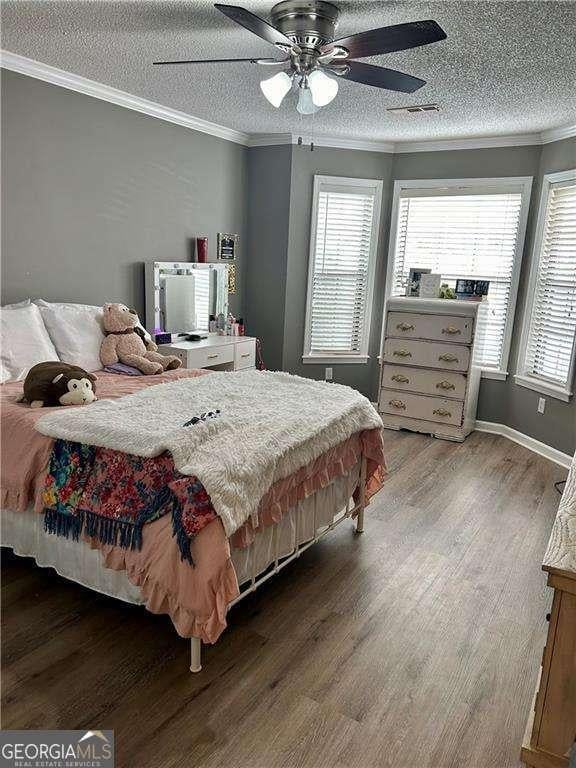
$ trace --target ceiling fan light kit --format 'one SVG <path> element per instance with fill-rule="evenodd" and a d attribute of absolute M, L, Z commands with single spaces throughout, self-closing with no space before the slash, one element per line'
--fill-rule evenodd
<path fill-rule="evenodd" d="M 278 108 L 290 90 L 293 84 L 297 85 L 299 95 L 296 110 L 302 114 L 312 114 L 328 104 L 336 97 L 338 90 L 338 82 L 318 69 L 313 71 L 308 75 L 299 76 L 295 74 L 289 75 L 285 72 L 280 72 L 269 78 L 263 79 L 260 83 L 260 87 L 265 97 L 274 107 Z"/>
<path fill-rule="evenodd" d="M 274 107 L 279 108 L 286 94 L 290 91 L 292 84 L 292 80 L 286 72 L 279 72 L 271 77 L 264 79 L 260 82 L 260 87 L 265 97 Z"/>
<path fill-rule="evenodd" d="M 320 69 L 315 69 L 307 77 L 308 86 L 311 92 L 314 104 L 318 107 L 322 107 L 328 105 L 337 96 L 339 85 L 337 80 L 328 76 Z"/>
<path fill-rule="evenodd" d="M 293 85 L 298 87 L 297 111 L 302 114 L 312 114 L 333 101 L 338 92 L 338 78 L 396 92 L 411 93 L 425 85 L 424 80 L 401 72 L 360 62 L 356 59 L 408 49 L 440 41 L 446 38 L 446 34 L 436 22 L 431 20 L 411 22 L 375 29 L 338 39 L 335 35 L 339 14 L 337 6 L 324 0 L 283 0 L 271 9 L 272 24 L 240 6 L 215 4 L 215 8 L 235 22 L 272 45 L 285 56 L 281 59 L 246 58 L 240 59 L 162 61 L 153 64 L 191 64 L 244 62 L 267 66 L 281 66 L 282 71 L 259 82 L 264 95 L 273 106 L 278 108 Z"/>

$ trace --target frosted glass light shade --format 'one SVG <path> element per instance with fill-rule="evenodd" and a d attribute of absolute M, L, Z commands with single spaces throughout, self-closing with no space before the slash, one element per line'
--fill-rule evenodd
<path fill-rule="evenodd" d="M 279 72 L 273 76 L 265 79 L 260 82 L 260 87 L 264 95 L 267 99 L 274 107 L 278 108 L 291 87 L 292 81 L 288 74 L 284 72 Z"/>
<path fill-rule="evenodd" d="M 318 111 L 319 107 L 314 104 L 311 91 L 308 87 L 299 87 L 299 96 L 296 108 L 299 113 L 305 115 L 312 114 Z"/>
<path fill-rule="evenodd" d="M 318 107 L 322 107 L 330 103 L 336 97 L 338 90 L 338 81 L 328 76 L 320 70 L 316 69 L 309 74 L 307 78 L 308 83 L 314 104 Z"/>

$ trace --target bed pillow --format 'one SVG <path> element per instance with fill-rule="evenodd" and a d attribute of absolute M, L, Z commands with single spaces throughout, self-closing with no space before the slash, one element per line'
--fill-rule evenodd
<path fill-rule="evenodd" d="M 102 369 L 100 358 L 100 348 L 104 336 L 101 323 L 102 317 L 102 307 L 69 303 L 49 303 L 40 299 L 36 303 L 39 308 L 46 327 L 61 361 L 78 366 L 89 372 Z"/>
<path fill-rule="evenodd" d="M 17 302 L 5 305 L 2 306 L 2 309 L 15 309 L 23 307 L 28 306 L 32 303 L 30 298 Z"/>
<path fill-rule="evenodd" d="M 37 363 L 58 360 L 58 355 L 44 324 L 38 307 L 33 304 L 28 304 L 20 307 L 14 306 L 10 308 L 3 307 L 0 313 L 0 382 L 23 380 L 31 367 Z"/>

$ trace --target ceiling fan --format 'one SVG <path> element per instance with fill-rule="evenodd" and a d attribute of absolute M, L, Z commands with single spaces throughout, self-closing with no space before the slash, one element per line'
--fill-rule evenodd
<path fill-rule="evenodd" d="M 215 3 L 215 8 L 232 20 L 271 44 L 284 54 L 284 58 L 251 58 L 161 61 L 152 62 L 156 65 L 166 65 L 243 62 L 281 68 L 280 72 L 261 81 L 260 86 L 264 95 L 273 106 L 278 107 L 293 86 L 299 93 L 297 109 L 301 114 L 311 114 L 332 101 L 338 92 L 338 78 L 398 92 L 411 93 L 425 85 L 424 80 L 398 71 L 361 62 L 356 59 L 408 49 L 440 41 L 448 36 L 434 20 L 417 21 L 379 28 L 335 40 L 339 11 L 335 5 L 324 0 L 282 0 L 271 9 L 272 24 L 242 7 Z"/>

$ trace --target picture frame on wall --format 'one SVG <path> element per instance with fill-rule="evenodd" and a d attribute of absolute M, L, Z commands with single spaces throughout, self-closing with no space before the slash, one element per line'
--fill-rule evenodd
<path fill-rule="evenodd" d="M 418 297 L 420 294 L 421 275 L 432 273 L 430 268 L 422 268 L 416 267 L 414 268 L 410 268 L 408 282 L 406 290 L 406 296 L 413 297 Z"/>
<path fill-rule="evenodd" d="M 217 233 L 217 261 L 232 262 L 236 259 L 238 240 L 239 236 L 237 234 L 221 233 Z"/>

